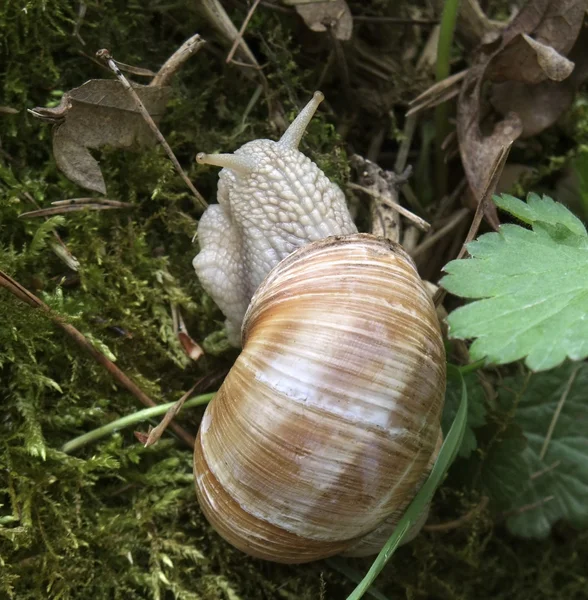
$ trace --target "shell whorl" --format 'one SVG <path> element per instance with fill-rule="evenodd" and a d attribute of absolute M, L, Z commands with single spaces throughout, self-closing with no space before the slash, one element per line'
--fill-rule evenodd
<path fill-rule="evenodd" d="M 444 349 L 435 310 L 410 258 L 398 245 L 364 234 L 323 239 L 295 251 L 270 272 L 255 294 L 246 315 L 242 331 L 244 349 L 203 418 L 195 450 L 196 491 L 205 514 L 219 533 L 234 545 L 252 555 L 279 562 L 304 562 L 342 552 L 407 505 L 428 469 L 437 442 L 445 381 Z"/>

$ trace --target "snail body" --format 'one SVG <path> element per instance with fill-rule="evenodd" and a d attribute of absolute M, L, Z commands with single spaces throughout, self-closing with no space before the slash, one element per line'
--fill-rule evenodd
<path fill-rule="evenodd" d="M 440 418 L 445 386 L 444 348 L 435 309 L 411 259 L 398 244 L 366 234 L 356 234 L 350 216 L 340 218 L 340 196 L 332 191 L 325 235 L 301 242 L 283 257 L 276 254 L 255 290 L 243 289 L 243 280 L 260 276 L 248 267 L 230 268 L 230 272 L 245 275 L 237 287 L 246 298 L 251 293 L 243 318 L 225 313 L 235 329 L 241 329 L 242 351 L 215 398 L 206 409 L 197 438 L 194 456 L 196 493 L 204 513 L 216 530 L 234 546 L 256 557 L 287 563 L 307 562 L 342 552 L 354 554 L 374 553 L 372 538 L 394 527 L 431 468 L 440 437 Z M 254 166 L 249 172 L 232 173 L 234 191 L 256 172 Z M 247 247 L 249 231 L 237 225 L 239 248 Z M 221 297 L 229 289 L 212 286 L 213 298 Z M 336 226 L 344 235 L 329 235 Z M 262 177 L 257 177 L 257 187 L 263 189 Z M 307 178 L 317 181 L 315 170 Z M 234 218 L 234 208 L 224 216 Z"/>

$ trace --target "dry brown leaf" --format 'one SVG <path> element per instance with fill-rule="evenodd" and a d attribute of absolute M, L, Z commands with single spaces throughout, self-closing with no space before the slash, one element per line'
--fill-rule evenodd
<path fill-rule="evenodd" d="M 70 180 L 87 189 L 106 194 L 105 184 L 98 162 L 90 153 L 90 149 L 97 149 L 106 145 L 123 149 L 136 149 L 155 145 L 157 140 L 136 108 L 135 102 L 119 81 L 105 80 L 91 80 L 63 95 L 60 105 L 54 109 L 39 107 L 29 111 L 36 117 L 56 123 L 53 135 L 53 150 L 57 166 Z M 156 123 L 164 113 L 170 92 L 169 87 L 142 86 L 134 84 L 134 89 Z"/>
<path fill-rule="evenodd" d="M 516 114 L 511 113 L 503 120 L 495 124 L 490 135 L 484 135 L 480 127 L 480 97 L 485 64 L 481 63 L 468 71 L 459 97 L 457 117 L 457 131 L 462 161 L 470 188 L 478 202 L 488 187 L 490 175 L 490 167 L 495 164 L 504 147 L 510 146 L 520 135 L 523 128 L 521 120 Z M 484 213 L 487 219 L 495 228 L 499 224 L 495 204 L 488 203 Z"/>
<path fill-rule="evenodd" d="M 350 10 L 345 0 L 332 0 L 313 2 L 290 0 L 283 3 L 287 5 L 293 6 L 311 30 L 317 32 L 324 32 L 331 28 L 337 39 L 344 41 L 351 39 L 353 28 L 353 18 Z"/>
<path fill-rule="evenodd" d="M 501 48 L 493 57 L 486 72 L 486 78 L 499 82 L 508 80 L 536 84 L 547 79 L 561 80 L 571 73 L 571 67 L 565 59 L 578 37 L 583 21 L 584 14 L 588 6 L 588 0 L 530 0 L 503 32 Z"/>
<path fill-rule="evenodd" d="M 523 128 L 522 137 L 530 137 L 536 135 L 553 124 L 571 107 L 577 90 L 588 77 L 588 31 L 583 30 L 569 55 L 575 64 L 575 68 L 569 77 L 563 81 L 545 81 L 535 85 L 526 84 L 519 82 L 507 82 L 493 85 L 491 96 L 491 102 L 495 109 L 503 115 L 513 112 L 517 113 L 522 120 Z"/>

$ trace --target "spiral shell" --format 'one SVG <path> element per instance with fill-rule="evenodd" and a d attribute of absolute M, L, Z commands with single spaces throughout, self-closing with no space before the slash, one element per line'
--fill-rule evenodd
<path fill-rule="evenodd" d="M 295 251 L 270 272 L 252 299 L 242 329 L 243 350 L 203 418 L 196 443 L 194 462 L 197 495 L 204 513 L 216 530 L 234 546 L 253 556 L 285 563 L 305 562 L 336 554 L 352 547 L 390 517 L 399 518 L 427 474 L 440 432 L 440 418 L 445 386 L 445 361 L 444 348 L 435 309 L 410 258 L 399 245 L 365 234 L 323 239 Z"/>

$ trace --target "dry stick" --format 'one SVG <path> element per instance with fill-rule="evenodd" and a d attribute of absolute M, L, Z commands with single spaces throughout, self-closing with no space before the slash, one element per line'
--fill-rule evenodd
<path fill-rule="evenodd" d="M 560 415 L 579 370 L 580 366 L 579 364 L 573 370 L 569 378 L 563 393 L 559 401 L 550 423 L 544 442 L 539 455 L 539 459 L 543 460 L 547 451 L 550 442 L 555 428 Z"/>
<path fill-rule="evenodd" d="M 205 40 L 202 39 L 198 33 L 187 40 L 171 55 L 160 69 L 148 86 L 163 86 L 167 85 L 170 79 L 178 70 L 187 59 L 194 54 L 205 44 Z"/>
<path fill-rule="evenodd" d="M 142 404 L 151 408 L 158 405 L 140 389 L 130 378 L 102 353 L 95 349 L 93 345 L 75 327 L 64 321 L 62 317 L 53 312 L 51 308 L 21 285 L 6 274 L 0 270 L 0 286 L 4 287 L 21 300 L 34 308 L 41 309 L 54 323 L 60 327 L 80 346 L 88 353 L 123 387 L 140 400 Z M 179 437 L 190 447 L 194 447 L 195 439 L 187 431 L 175 423 L 169 424 Z"/>
<path fill-rule="evenodd" d="M 134 205 L 124 206 L 118 206 L 97 202 L 96 203 L 72 204 L 60 205 L 23 213 L 19 214 L 19 218 L 46 217 L 54 215 L 65 214 L 71 212 L 75 212 L 93 210 L 97 211 L 106 210 L 116 210 L 122 208 L 132 207 Z"/>
<path fill-rule="evenodd" d="M 366 187 L 353 183 L 348 183 L 347 187 L 363 192 L 377 199 L 382 203 L 392 208 L 407 218 L 415 223 L 415 225 L 423 231 L 428 231 L 430 228 L 430 224 L 426 221 L 405 208 L 399 204 Z"/>
<path fill-rule="evenodd" d="M 394 166 L 394 171 L 398 174 L 402 173 L 405 169 L 408 156 L 414 135 L 417 121 L 417 116 L 408 116 L 406 119 L 403 131 L 403 139 L 400 146 Z"/>
<path fill-rule="evenodd" d="M 502 513 L 501 516 L 503 518 L 507 518 L 514 515 L 517 515 L 534 510 L 551 501 L 555 498 L 552 494 L 538 501 L 532 503 L 526 504 L 518 508 L 509 510 Z"/>
<path fill-rule="evenodd" d="M 254 4 L 253 4 L 248 12 L 238 33 L 235 39 L 228 55 L 226 59 L 227 64 L 231 62 L 236 51 L 242 39 L 248 24 L 259 4 L 261 0 L 255 0 Z"/>
<path fill-rule="evenodd" d="M 65 200 L 53 201 L 51 204 L 54 206 L 62 206 L 84 204 L 98 204 L 111 206 L 119 208 L 131 208 L 134 206 L 132 203 L 119 201 L 105 198 L 74 198 Z"/>
<path fill-rule="evenodd" d="M 179 412 L 186 401 L 194 392 L 200 382 L 198 380 L 166 413 L 160 423 L 150 431 L 146 440 L 143 446 L 148 447 L 154 444 L 161 438 L 167 427 L 171 425 L 174 418 Z"/>
<path fill-rule="evenodd" d="M 183 170 L 171 148 L 167 142 L 133 88 L 117 66 L 108 50 L 102 49 L 95 54 L 97 58 L 104 61 L 115 74 L 124 87 L 133 98 L 139 111 L 148 125 L 164 148 L 174 166 L 196 199 L 198 207 L 203 210 L 207 208 L 208 204 L 189 179 Z"/>
<path fill-rule="evenodd" d="M 503 146 L 494 162 L 491 172 L 491 175 L 485 188 L 484 193 L 478 205 L 468 233 L 460 251 L 456 259 L 462 258 L 465 254 L 467 250 L 467 244 L 475 238 L 488 205 L 491 201 L 492 195 L 495 189 L 509 154 L 512 145 L 512 141 L 509 145 Z M 447 291 L 440 286 L 433 298 L 435 306 L 439 306 L 442 302 Z"/>
<path fill-rule="evenodd" d="M 435 243 L 457 227 L 470 212 L 468 209 L 464 208 L 456 212 L 451 218 L 447 224 L 427 238 L 410 253 L 413 259 L 414 258 L 423 253 L 435 244 Z"/>
<path fill-rule="evenodd" d="M 442 523 L 426 525 L 423 528 L 424 531 L 439 532 L 448 531 L 459 528 L 461 526 L 474 518 L 474 517 L 485 509 L 489 502 L 489 497 L 483 497 L 479 504 L 464 515 L 454 520 Z"/>

